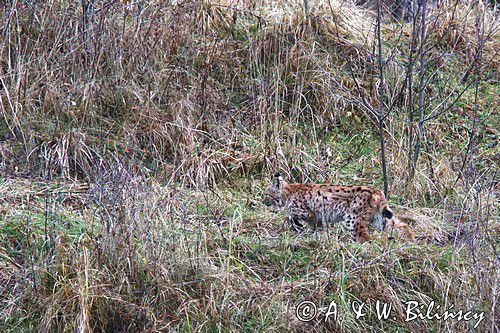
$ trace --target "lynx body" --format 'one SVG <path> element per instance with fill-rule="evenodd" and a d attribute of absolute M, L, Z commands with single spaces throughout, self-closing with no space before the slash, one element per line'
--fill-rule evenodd
<path fill-rule="evenodd" d="M 334 223 L 343 220 L 347 229 L 363 240 L 367 240 L 371 238 L 367 228 L 369 225 L 379 230 L 386 230 L 387 225 L 400 230 L 407 238 L 413 239 L 413 233 L 409 226 L 399 221 L 388 206 L 386 199 L 381 191 L 365 186 L 349 186 L 326 184 L 309 184 L 297 183 L 289 184 L 278 174 L 273 178 L 271 183 L 264 193 L 264 204 L 273 209 L 286 208 L 288 212 L 288 219 L 293 229 L 298 230 L 303 228 L 302 222 L 306 222 L 314 229 L 328 223 Z"/>

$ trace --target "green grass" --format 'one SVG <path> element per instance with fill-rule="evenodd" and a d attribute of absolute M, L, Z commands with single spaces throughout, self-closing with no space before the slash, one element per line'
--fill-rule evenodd
<path fill-rule="evenodd" d="M 420 241 L 413 243 L 390 243 L 384 235 L 375 233 L 376 239 L 369 243 L 354 242 L 341 228 L 331 228 L 326 232 L 295 235 L 280 223 L 280 214 L 271 214 L 260 204 L 251 209 L 242 203 L 251 194 L 233 188 L 229 191 L 217 190 L 218 203 L 187 193 L 183 210 L 208 217 L 198 230 L 184 226 L 182 220 L 156 221 L 158 228 L 167 230 L 178 239 L 167 238 L 147 249 L 143 228 L 131 229 L 133 240 L 127 245 L 127 233 L 114 236 L 103 231 L 101 240 L 94 239 L 89 230 L 99 230 L 92 223 L 87 209 L 77 212 L 72 206 L 61 204 L 50 223 L 49 238 L 45 237 L 45 214 L 24 208 L 9 210 L 2 221 L 1 230 L 5 255 L 15 260 L 19 255 L 41 251 L 34 259 L 34 277 L 39 295 L 29 301 L 33 286 L 24 285 L 18 296 L 15 310 L 0 323 L 1 331 L 16 332 L 38 327 L 32 316 L 45 316 L 62 296 L 93 300 L 89 308 L 92 324 L 101 327 L 115 320 L 119 328 L 125 318 L 108 311 L 102 312 L 103 308 L 120 309 L 121 316 L 129 316 L 145 310 L 142 318 L 164 315 L 169 328 L 174 331 L 233 331 L 280 331 L 290 324 L 284 313 L 294 313 L 293 305 L 310 298 L 321 307 L 326 307 L 334 300 L 343 316 L 344 329 L 402 332 L 412 330 L 399 314 L 395 320 L 379 322 L 372 307 L 366 317 L 356 321 L 351 309 L 352 301 L 360 301 L 372 305 L 376 299 L 395 303 L 409 299 L 432 299 L 443 304 L 445 290 L 449 299 L 462 307 L 466 306 L 462 297 L 475 291 L 457 282 L 471 271 L 467 247 L 440 246 Z M 74 327 L 80 303 L 67 299 L 60 309 L 66 316 L 51 320 L 51 326 L 67 329 Z M 223 212 L 224 223 L 219 227 L 210 221 L 210 210 L 201 210 L 205 201 L 220 207 L 233 202 Z M 420 323 L 430 331 L 441 331 L 441 323 L 432 321 Z M 174 262 L 171 270 L 156 264 Z M 46 268 L 38 265 L 55 255 Z M 58 243 L 45 250 L 48 239 Z M 103 251 L 98 257 L 95 250 L 99 243 Z M 162 278 L 154 274 L 158 269 L 166 275 Z M 121 248 L 120 252 L 107 252 L 116 247 Z M 86 276 L 93 276 L 86 288 Z M 123 304 L 131 304 L 128 310 L 121 308 Z M 294 286 L 294 292 L 287 292 L 288 286 Z M 161 300 L 172 292 L 173 298 Z M 114 237 L 122 240 L 116 244 Z M 254 228 L 257 221 L 261 228 Z M 204 268 L 208 263 L 212 268 Z"/>

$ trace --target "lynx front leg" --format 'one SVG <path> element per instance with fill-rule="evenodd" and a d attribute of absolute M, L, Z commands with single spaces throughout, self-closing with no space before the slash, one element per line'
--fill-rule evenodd
<path fill-rule="evenodd" d="M 289 216 L 287 219 L 288 219 L 291 229 L 296 232 L 302 232 L 304 229 L 304 227 L 302 223 L 301 224 L 298 218 Z"/>
<path fill-rule="evenodd" d="M 303 231 L 304 227 L 304 226 L 301 222 L 305 222 L 309 224 L 310 226 L 314 228 L 315 215 L 310 211 L 306 208 L 302 207 L 296 207 L 298 208 L 291 209 L 289 212 L 289 220 L 293 230 L 298 231 Z"/>

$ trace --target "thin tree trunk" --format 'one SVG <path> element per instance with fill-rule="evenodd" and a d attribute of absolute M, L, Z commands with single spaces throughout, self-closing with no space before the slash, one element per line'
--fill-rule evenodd
<path fill-rule="evenodd" d="M 96 45 L 94 39 L 95 8 L 95 0 L 81 0 L 82 10 L 82 29 L 83 43 L 85 50 L 84 57 L 85 67 L 87 71 L 88 78 L 91 79 L 93 74 L 92 66 L 96 56 Z"/>
<path fill-rule="evenodd" d="M 385 148 L 384 130 L 383 126 L 384 118 L 384 96 L 385 98 L 384 89 L 384 68 L 382 48 L 381 37 L 381 4 L 379 0 L 377 2 L 377 18 L 376 35 L 378 47 L 378 58 L 379 80 L 378 93 L 379 97 L 378 114 L 378 125 L 381 154 L 382 171 L 384 186 L 384 193 L 387 199 L 389 196 L 388 179 L 387 170 Z"/>
<path fill-rule="evenodd" d="M 412 34 L 410 48 L 410 53 L 408 59 L 408 64 L 406 76 L 406 88 L 408 93 L 407 108 L 408 138 L 407 144 L 408 166 L 408 179 L 411 179 L 410 174 L 411 174 L 410 170 L 412 170 L 413 150 L 413 140 L 414 132 L 413 134 L 414 119 L 413 115 L 414 111 L 414 107 L 413 105 L 414 101 L 413 96 L 413 70 L 415 63 L 414 54 L 417 41 L 419 33 L 417 26 L 417 14 L 415 11 L 411 11 L 412 19 Z"/>
<path fill-rule="evenodd" d="M 475 78 L 474 82 L 475 88 L 473 106 L 473 119 L 471 128 L 469 132 L 469 139 L 461 167 L 455 180 L 454 185 L 463 177 L 467 183 L 470 179 L 474 179 L 476 175 L 472 174 L 468 174 L 475 166 L 473 161 L 475 153 L 477 122 L 480 121 L 478 114 L 478 100 L 479 88 L 481 81 L 481 68 L 484 40 L 484 18 L 480 13 L 476 19 L 477 48 L 475 54 L 477 61 L 476 65 L 474 69 Z M 467 161 L 470 165 L 466 173 Z"/>
<path fill-rule="evenodd" d="M 420 29 L 421 27 L 420 38 L 420 47 L 419 56 L 420 60 L 419 75 L 418 103 L 419 117 L 417 135 L 415 144 L 415 148 L 413 158 L 412 166 L 410 170 L 410 179 L 414 179 L 417 164 L 424 135 L 425 113 L 424 109 L 425 91 L 425 75 L 426 67 L 425 54 L 426 24 L 427 4 L 427 0 L 422 0 L 421 18 L 421 22 Z"/>
<path fill-rule="evenodd" d="M 305 15 L 307 22 L 309 22 L 310 15 L 309 10 L 308 0 L 303 0 L 304 9 Z"/>

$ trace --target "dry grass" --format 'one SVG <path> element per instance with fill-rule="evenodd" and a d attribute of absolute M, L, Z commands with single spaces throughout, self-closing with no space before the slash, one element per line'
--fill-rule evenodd
<path fill-rule="evenodd" d="M 300 2 L 189 2 L 181 2 L 171 5 L 161 2 L 148 5 L 95 2 L 83 20 L 81 5 L 55 1 L 49 4 L 11 4 L 2 11 L 2 34 L 6 37 L 0 51 L 2 62 L 2 132 L 15 140 L 1 152 L 7 157 L 9 152 L 21 157 L 18 167 L 49 176 L 58 175 L 90 174 L 94 162 L 115 153 L 132 155 L 148 174 L 195 184 L 213 184 L 233 173 L 245 174 L 250 170 L 270 172 L 279 168 L 297 177 L 319 172 L 326 174 L 336 169 L 324 164 L 325 134 L 334 127 L 340 127 L 343 132 L 358 130 L 374 117 L 369 110 L 377 104 L 377 83 L 373 45 L 374 20 L 372 12 L 347 1 L 311 1 L 309 21 L 304 16 Z M 496 31 L 495 13 L 485 5 L 454 5 L 450 1 L 432 12 L 429 43 L 435 42 L 456 51 L 455 58 L 468 57 L 474 49 L 475 31 L 471 26 L 473 18 L 484 12 L 487 31 Z M 387 64 L 389 97 L 401 87 L 404 64 L 397 58 L 407 53 L 406 42 L 389 21 L 386 28 L 387 38 L 398 47 L 388 51 L 395 60 Z M 390 133 L 396 137 L 404 136 L 404 115 L 396 111 L 387 119 L 394 124 Z M 494 58 L 495 33 L 483 50 L 485 63 Z M 444 72 L 454 65 L 453 60 L 439 56 L 436 61 L 441 61 Z M 463 29 L 456 31 L 450 22 L 461 19 Z M 438 97 L 443 89 L 432 92 Z M 342 155 L 334 150 L 329 155 Z M 402 27 L 407 34 L 408 25 Z"/>
<path fill-rule="evenodd" d="M 495 288 L 490 277 L 495 275 L 495 267 L 483 256 L 479 257 L 480 276 L 474 275 L 473 249 L 461 240 L 456 241 L 444 231 L 456 229 L 441 212 L 408 210 L 401 218 L 415 227 L 419 241 L 391 243 L 383 234 L 377 234 L 374 241 L 363 244 L 353 241 L 339 227 L 317 234 L 294 235 L 244 189 L 219 190 L 211 194 L 164 186 L 129 177 L 118 169 L 108 174 L 106 180 L 92 186 L 82 194 L 82 185 L 63 188 L 61 184 L 32 181 L 28 184 L 12 180 L 3 183 L 3 207 L 10 206 L 3 214 L 2 258 L 7 259 L 1 279 L 12 281 L 3 290 L 2 331 L 18 331 L 30 328 L 42 331 L 191 331 L 234 330 L 243 331 L 264 330 L 321 331 L 325 329 L 346 332 L 371 330 L 382 331 L 388 326 L 413 331 L 425 327 L 429 330 L 458 332 L 467 330 L 464 322 L 421 321 L 406 323 L 403 302 L 411 299 L 427 303 L 432 300 L 442 304 L 455 304 L 456 309 L 476 309 L 490 313 Z M 334 300 L 343 314 L 342 325 L 334 321 L 302 323 L 295 317 L 295 307 L 302 299 L 309 299 L 324 307 Z M 396 319 L 385 322 L 371 317 L 356 321 L 349 302 L 361 301 L 373 306 L 376 300 L 390 302 L 395 308 Z M 490 316 L 482 326 L 486 332 L 494 319 Z M 481 278 L 481 294 L 475 289 L 479 282 L 469 283 L 476 278 Z M 255 190 L 261 186 L 259 181 L 245 184 Z M 482 227 L 479 239 L 486 239 Z"/>
<path fill-rule="evenodd" d="M 484 45 L 485 63 L 492 63 L 492 66 L 498 69 L 498 58 L 497 54 L 499 46 L 498 33 L 498 14 L 492 10 L 492 4 L 486 1 L 451 1 L 447 0 L 442 2 L 439 7 L 431 7 L 430 19 L 432 24 L 429 28 L 428 33 L 437 40 L 440 45 L 446 48 L 463 54 L 465 59 L 469 62 L 473 60 L 475 50 L 478 45 L 477 35 L 478 33 L 478 26 L 484 26 L 484 34 L 490 34 L 497 37 L 488 40 Z"/>

